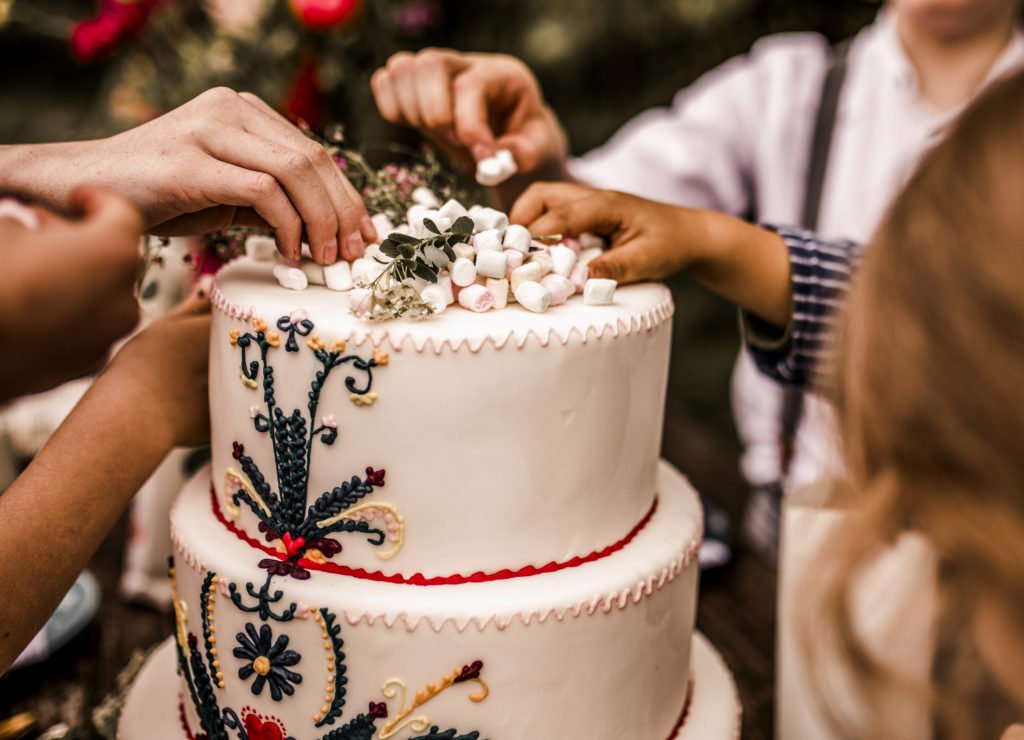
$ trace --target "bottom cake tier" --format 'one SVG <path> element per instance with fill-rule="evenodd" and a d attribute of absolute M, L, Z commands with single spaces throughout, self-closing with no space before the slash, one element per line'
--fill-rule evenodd
<path fill-rule="evenodd" d="M 185 719 L 184 697 L 175 691 L 177 685 L 174 676 L 178 653 L 172 637 L 155 648 L 126 694 L 118 725 L 117 740 L 196 740 L 196 735 Z M 671 740 L 736 740 L 740 735 L 742 713 L 732 676 L 718 653 L 699 632 L 694 632 L 691 652 L 691 682 L 689 687 L 686 712 L 682 724 Z M 251 735 L 251 740 L 269 737 L 275 740 L 282 737 L 271 732 Z"/>
<path fill-rule="evenodd" d="M 379 740 L 526 740 L 661 740 L 675 737 L 692 709 L 687 702 L 702 520 L 698 498 L 684 477 L 664 463 L 660 468 L 656 512 L 625 547 L 592 562 L 528 576 L 429 586 L 401 584 L 287 567 L 287 561 L 275 559 L 235 535 L 211 514 L 209 471 L 203 471 L 187 485 L 172 511 L 172 534 L 177 552 L 174 574 L 179 682 L 172 694 L 183 697 L 181 722 L 192 734 L 224 739 Z"/>

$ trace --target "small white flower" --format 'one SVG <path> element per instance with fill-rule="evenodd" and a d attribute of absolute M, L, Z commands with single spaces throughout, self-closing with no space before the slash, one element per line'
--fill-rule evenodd
<path fill-rule="evenodd" d="M 253 404 L 249 410 L 250 419 L 255 419 L 260 412 L 259 408 Z"/>
<path fill-rule="evenodd" d="M 293 324 L 297 324 L 309 318 L 306 310 L 298 309 L 289 314 L 289 322 Z"/>
<path fill-rule="evenodd" d="M 322 426 L 333 429 L 337 428 L 337 422 L 335 416 L 333 414 L 322 417 Z"/>

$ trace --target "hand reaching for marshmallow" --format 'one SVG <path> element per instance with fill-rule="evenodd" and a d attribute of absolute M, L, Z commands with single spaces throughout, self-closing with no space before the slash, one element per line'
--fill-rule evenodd
<path fill-rule="evenodd" d="M 391 57 L 385 66 L 375 72 L 371 81 L 374 95 L 382 117 L 391 122 L 416 128 L 455 162 L 469 171 L 476 169 L 482 184 L 492 187 L 504 182 L 516 169 L 525 176 L 564 170 L 567 154 L 565 137 L 555 115 L 545 103 L 538 82 L 525 64 L 511 56 L 460 52 L 440 49 L 427 49 L 416 53 L 400 52 Z"/>
<path fill-rule="evenodd" d="M 274 230 L 278 248 L 285 257 L 299 259 L 301 241 L 307 241 L 315 261 L 325 264 L 361 256 L 365 244 L 377 238 L 361 198 L 325 150 L 256 96 L 216 87 L 157 119 L 107 139 L 82 142 L 0 147 L 0 189 L 67 210 L 70 192 L 79 184 L 99 185 L 126 197 L 141 210 L 145 230 L 162 235 L 188 235 L 237 226 L 268 226 Z"/>
<path fill-rule="evenodd" d="M 791 292 L 788 249 L 779 235 L 721 213 L 688 209 L 611 191 L 601 191 L 574 184 L 533 184 L 514 205 L 509 220 L 526 226 L 534 234 L 574 236 L 591 233 L 607 237 L 611 248 L 588 263 L 590 277 L 623 283 L 665 279 L 682 271 L 738 306 L 778 326 L 786 326 L 790 317 Z M 594 291 L 604 287 L 595 283 Z"/>

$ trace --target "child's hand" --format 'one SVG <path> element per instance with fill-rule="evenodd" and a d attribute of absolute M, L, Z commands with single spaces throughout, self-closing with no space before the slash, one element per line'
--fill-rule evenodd
<path fill-rule="evenodd" d="M 0 343 L 3 347 L 4 362 L 0 363 L 0 400 L 47 389 L 100 368 L 114 342 L 131 331 L 138 321 L 138 305 L 134 293 L 139 261 L 140 217 L 135 208 L 118 196 L 100 190 L 82 188 L 72 198 L 82 217 L 71 221 L 40 209 L 31 209 L 39 223 L 33 230 L 14 218 L 0 218 L 0 256 L 4 262 L 0 274 Z"/>
<path fill-rule="evenodd" d="M 793 311 L 788 248 L 777 234 L 724 214 L 672 206 L 616 192 L 598 191 L 572 184 L 537 184 L 528 189 L 513 207 L 510 220 L 527 226 L 534 235 L 597 233 L 610 239 L 610 250 L 589 263 L 591 277 L 610 278 L 622 283 L 664 279 L 683 272 L 743 309 L 780 328 L 788 325 Z"/>
<path fill-rule="evenodd" d="M 502 148 L 511 150 L 521 174 L 564 165 L 567 149 L 564 134 L 555 116 L 545 104 L 537 81 L 525 64 L 511 56 L 491 54 L 465 53 L 441 49 L 426 49 L 417 53 L 400 52 L 392 56 L 385 67 L 377 70 L 370 81 L 380 113 L 389 122 L 417 128 L 457 162 L 469 166 Z"/>
<path fill-rule="evenodd" d="M 155 322 L 131 340 L 120 350 L 97 382 L 97 392 L 111 392 L 136 399 L 137 405 L 145 418 L 138 421 L 153 435 L 166 435 L 167 449 L 176 446 L 194 446 L 208 442 L 210 434 L 208 384 L 210 317 L 208 295 L 198 292 L 181 304 L 169 315 Z"/>
<path fill-rule="evenodd" d="M 586 231 L 608 237 L 612 249 L 590 263 L 591 277 L 610 278 L 622 283 L 665 279 L 685 270 L 696 260 L 700 259 L 707 242 L 707 220 L 706 213 L 655 202 L 617 192 L 597 190 L 574 184 L 535 184 L 528 189 L 513 206 L 509 220 L 526 225 L 535 235 L 562 234 L 576 236 Z"/>

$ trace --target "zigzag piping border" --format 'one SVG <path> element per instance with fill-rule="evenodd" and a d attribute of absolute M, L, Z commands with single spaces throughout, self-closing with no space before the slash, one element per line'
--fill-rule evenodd
<path fill-rule="evenodd" d="M 552 327 L 545 333 L 531 329 L 521 334 L 512 329 L 500 336 L 490 335 L 473 340 L 466 338 L 456 341 L 445 339 L 439 342 L 431 337 L 418 341 L 407 335 L 392 337 L 388 329 L 363 331 L 354 330 L 345 336 L 333 337 L 359 346 L 368 341 L 376 347 L 386 344 L 392 351 L 401 352 L 407 343 L 416 352 L 421 354 L 429 349 L 437 356 L 446 351 L 459 352 L 464 348 L 476 354 L 486 345 L 491 344 L 499 351 L 510 343 L 517 349 L 523 349 L 532 337 L 543 347 L 547 347 L 554 336 L 562 346 L 567 345 L 575 335 L 584 345 L 589 341 L 603 339 L 607 333 L 613 338 L 652 331 L 666 322 L 674 315 L 674 305 L 669 290 L 663 286 L 665 301 L 643 312 L 610 322 L 570 327 L 567 332 L 559 332 Z M 230 318 L 246 321 L 251 320 L 255 310 L 254 306 L 243 307 L 230 301 L 215 283 L 211 297 L 212 305 Z"/>
<path fill-rule="evenodd" d="M 430 616 L 411 617 L 406 613 L 372 615 L 364 611 L 353 613 L 346 609 L 336 610 L 350 626 L 364 625 L 370 628 L 380 621 L 388 630 L 400 625 L 408 632 L 413 632 L 425 623 L 438 635 L 448 627 L 461 634 L 472 626 L 480 633 L 492 626 L 501 632 L 518 621 L 525 628 L 534 623 L 543 624 L 551 618 L 560 623 L 568 617 L 592 616 L 599 611 L 607 615 L 614 609 L 624 609 L 631 604 L 637 604 L 676 579 L 685 569 L 696 561 L 704 530 L 704 517 L 701 511 L 696 533 L 682 552 L 659 572 L 646 577 L 632 586 L 609 593 L 599 594 L 588 600 L 569 606 L 519 612 L 506 617 L 491 615 L 485 618 L 473 617 L 466 618 L 448 617 L 437 619 Z M 172 528 L 171 536 L 176 550 L 187 565 L 198 571 L 206 567 L 197 556 L 186 548 L 177 528 Z M 308 609 L 307 605 L 300 603 L 299 609 Z M 407 586 L 390 584 L 400 589 Z"/>

